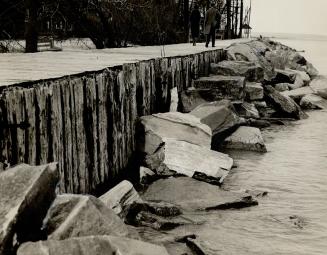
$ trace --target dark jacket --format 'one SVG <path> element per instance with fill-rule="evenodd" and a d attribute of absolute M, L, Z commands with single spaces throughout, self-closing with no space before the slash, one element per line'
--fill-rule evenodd
<path fill-rule="evenodd" d="M 193 38 L 199 37 L 199 29 L 200 21 L 201 17 L 200 12 L 198 9 L 193 9 L 190 16 L 191 32 Z"/>
<path fill-rule="evenodd" d="M 216 18 L 219 13 L 217 9 L 213 7 L 212 7 L 208 9 L 205 15 L 205 21 L 204 34 L 208 35 L 210 33 L 211 27 L 216 27 L 217 23 Z"/>

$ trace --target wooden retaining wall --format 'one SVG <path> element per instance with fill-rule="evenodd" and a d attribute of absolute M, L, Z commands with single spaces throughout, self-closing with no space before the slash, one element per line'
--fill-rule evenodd
<path fill-rule="evenodd" d="M 139 116 L 168 111 L 170 102 L 170 89 L 177 86 L 180 91 L 190 86 L 192 79 L 208 74 L 210 62 L 218 62 L 225 58 L 224 51 L 220 49 L 197 54 L 178 57 L 161 58 L 105 69 L 100 71 L 76 75 L 55 79 L 15 85 L 0 89 L 0 162 L 5 162 L 12 165 L 22 162 L 36 165 L 54 161 L 59 162 L 59 168 L 61 176 L 60 188 L 61 192 L 84 193 L 93 193 L 106 186 L 112 185 L 112 181 L 123 172 L 131 161 L 135 146 L 135 121 Z M 133 167 L 128 169 L 133 172 Z"/>

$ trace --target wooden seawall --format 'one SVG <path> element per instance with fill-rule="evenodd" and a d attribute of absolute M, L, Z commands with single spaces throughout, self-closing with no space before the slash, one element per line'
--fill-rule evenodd
<path fill-rule="evenodd" d="M 170 102 L 170 88 L 177 87 L 179 91 L 191 85 L 192 79 L 208 74 L 210 62 L 218 62 L 225 58 L 223 49 L 218 49 L 189 55 L 154 59 L 108 68 L 98 71 L 83 73 L 54 79 L 23 83 L 4 87 L 0 87 L 0 162 L 6 162 L 12 165 L 22 162 L 33 164 L 41 164 L 54 161 L 58 161 L 61 177 L 60 190 L 65 192 L 82 193 L 91 193 L 98 192 L 105 186 L 109 186 L 115 178 L 124 173 L 132 161 L 135 144 L 135 121 L 139 116 L 168 111 Z M 139 171 L 136 167 L 131 166 L 128 171 Z"/>

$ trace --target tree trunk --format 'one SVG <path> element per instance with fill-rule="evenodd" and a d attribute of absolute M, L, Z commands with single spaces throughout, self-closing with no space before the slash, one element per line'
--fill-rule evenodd
<path fill-rule="evenodd" d="M 39 5 L 39 1 L 35 0 L 25 0 L 26 12 L 25 34 L 26 45 L 25 52 L 29 53 L 36 52 L 37 52 L 38 34 L 38 27 L 37 16 Z"/>

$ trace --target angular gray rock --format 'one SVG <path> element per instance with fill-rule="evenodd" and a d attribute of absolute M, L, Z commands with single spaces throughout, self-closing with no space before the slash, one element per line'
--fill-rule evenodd
<path fill-rule="evenodd" d="M 248 151 L 267 152 L 267 149 L 264 142 L 260 129 L 254 127 L 250 127 L 242 126 L 237 129 L 232 135 L 226 138 L 223 144 L 225 148 L 230 149 L 244 150 Z"/>
<path fill-rule="evenodd" d="M 226 131 L 241 124 L 242 124 L 242 120 L 238 117 L 230 100 L 222 100 L 208 103 L 204 103 L 195 108 L 190 114 L 195 116 L 200 119 L 201 122 L 207 125 L 211 128 L 213 136 Z"/>
<path fill-rule="evenodd" d="M 240 100 L 244 99 L 245 93 L 245 78 L 240 76 L 231 76 L 213 75 L 215 76 L 203 77 L 193 81 L 193 86 L 197 89 L 210 89 L 214 96 L 217 100 L 221 99 Z"/>
<path fill-rule="evenodd" d="M 277 75 L 275 79 L 275 82 L 280 83 L 289 83 L 289 88 L 292 89 L 296 89 L 305 86 L 309 85 L 310 81 L 311 80 L 309 76 L 306 72 L 297 70 L 294 70 L 287 68 L 284 70 L 276 69 Z"/>
<path fill-rule="evenodd" d="M 56 163 L 40 166 L 31 166 L 24 164 L 18 165 L 5 171 L 0 173 L 0 255 L 11 254 L 14 243 L 14 238 L 15 234 L 18 242 L 31 241 L 39 240 L 41 233 L 42 222 L 52 201 L 54 200 L 56 186 L 59 179 Z"/>
<path fill-rule="evenodd" d="M 251 101 L 258 100 L 262 100 L 264 96 L 264 92 L 263 87 L 261 83 L 247 82 L 246 85 L 245 90 L 246 94 L 245 99 Z"/>
<path fill-rule="evenodd" d="M 275 85 L 275 89 L 280 92 L 288 91 L 291 84 L 289 83 L 279 83 Z"/>
<path fill-rule="evenodd" d="M 270 104 L 274 106 L 274 107 L 277 112 L 278 117 L 292 118 L 297 119 L 301 119 L 306 118 L 308 117 L 295 102 L 294 100 L 284 94 L 282 94 L 269 85 L 265 87 L 265 93 L 266 99 Z"/>
<path fill-rule="evenodd" d="M 254 104 L 246 102 L 241 102 L 243 103 L 235 103 L 233 104 L 238 115 L 245 118 L 250 118 L 259 119 L 260 117 L 259 112 Z"/>
<path fill-rule="evenodd" d="M 281 94 L 285 96 L 289 96 L 291 98 L 295 101 L 298 102 L 306 95 L 308 95 L 314 93 L 314 91 L 311 87 L 307 86 L 306 87 L 302 87 L 297 89 L 281 92 Z"/>
<path fill-rule="evenodd" d="M 142 166 L 140 168 L 140 184 L 143 185 L 147 185 L 151 183 L 153 181 L 157 179 L 157 178 L 156 174 L 150 169 Z"/>
<path fill-rule="evenodd" d="M 130 182 L 126 180 L 124 180 L 117 185 L 101 196 L 99 198 L 107 207 L 113 210 L 116 214 L 122 218 L 124 218 L 128 209 L 129 206 L 135 202 L 142 202 L 142 200 L 139 195 L 138 193 Z"/>
<path fill-rule="evenodd" d="M 212 90 L 208 89 L 196 89 L 193 87 L 191 87 L 186 90 L 181 92 L 181 111 L 184 113 L 188 113 L 190 112 L 198 106 L 204 103 L 219 100 L 219 99 L 220 98 L 216 99 L 214 93 L 212 93 Z"/>
<path fill-rule="evenodd" d="M 190 114 L 185 114 L 177 112 L 169 112 L 167 113 L 160 113 L 141 117 L 140 122 L 144 128 L 145 132 L 145 151 L 154 152 L 158 147 L 156 143 L 148 142 L 148 135 L 150 139 L 154 136 L 158 139 L 164 141 L 167 139 L 171 139 L 180 140 L 188 142 L 202 146 L 210 148 L 211 140 L 212 133 L 210 128 L 206 124 L 201 123 L 200 119 Z"/>
<path fill-rule="evenodd" d="M 132 239 L 106 235 L 108 236 L 92 236 L 68 239 L 60 241 L 56 240 L 41 241 L 34 243 L 31 242 L 23 244 L 19 249 L 17 255 L 87 255 L 101 255 L 108 254 L 112 255 L 116 254 L 123 255 L 154 255 L 152 254 L 161 255 L 169 255 L 167 251 L 164 247 Z"/>
<path fill-rule="evenodd" d="M 327 99 L 327 76 L 319 76 L 312 80 L 311 84 L 310 82 L 310 87 L 313 89 L 314 93 L 325 99 Z"/>
<path fill-rule="evenodd" d="M 44 222 L 44 228 L 48 235 L 48 239 L 58 240 L 62 240 L 74 237 L 78 237 L 96 235 L 113 235 L 123 237 L 129 236 L 130 235 L 128 227 L 123 222 L 116 214 L 113 210 L 110 209 L 98 199 L 92 196 L 67 194 L 57 196 L 57 197 L 49 210 L 46 218 Z"/>
<path fill-rule="evenodd" d="M 182 141 L 170 140 L 165 141 L 165 158 L 163 162 L 164 167 L 170 171 L 182 175 L 195 178 L 206 182 L 218 185 L 222 183 L 223 179 L 226 177 L 233 165 L 233 159 L 227 155 L 222 153 L 211 150 L 210 149 Z"/>
<path fill-rule="evenodd" d="M 256 205 L 249 198 L 249 194 L 232 192 L 223 190 L 217 186 L 208 184 L 204 182 L 199 182 L 191 178 L 183 177 L 175 178 L 171 177 L 171 178 L 159 180 L 150 185 L 149 187 L 141 197 L 145 200 L 158 200 L 176 204 L 186 210 L 198 210 L 200 209 L 205 210 L 206 208 L 217 207 L 227 205 L 232 206 L 233 203 L 239 203 L 240 200 L 247 200 L 250 205 Z"/>
<path fill-rule="evenodd" d="M 311 94 L 307 94 L 309 95 L 306 95 L 301 99 L 300 104 L 301 108 L 304 109 L 312 110 L 319 109 L 324 109 L 327 105 L 327 101 L 321 97 L 317 95 Z"/>
<path fill-rule="evenodd" d="M 216 75 L 233 76 L 241 76 L 245 77 L 248 81 L 256 82 L 260 82 L 264 80 L 264 72 L 262 68 L 263 67 L 258 66 L 254 63 L 252 62 L 240 61 L 231 61 L 225 60 L 227 61 L 222 61 L 216 64 L 217 63 L 211 63 L 210 68 L 211 73 Z"/>
<path fill-rule="evenodd" d="M 276 74 L 272 65 L 264 56 L 263 47 L 261 47 L 261 52 L 257 47 L 257 45 L 255 46 L 256 43 L 252 44 L 240 43 L 235 43 L 237 44 L 233 44 L 226 49 L 227 53 L 227 56 L 228 60 L 241 61 L 246 61 L 255 63 L 261 67 L 264 71 L 264 79 L 268 81 L 271 81 L 276 75 Z"/>

